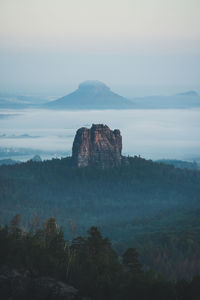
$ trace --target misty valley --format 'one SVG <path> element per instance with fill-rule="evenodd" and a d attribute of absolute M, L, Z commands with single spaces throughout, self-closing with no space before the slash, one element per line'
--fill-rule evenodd
<path fill-rule="evenodd" d="M 61 110 L 31 109 L 21 110 L 16 113 L 16 110 L 2 110 L 0 117 L 0 159 L 6 159 L 10 158 L 20 161 L 25 161 L 32 158 L 36 154 L 41 156 L 42 159 L 59 158 L 71 155 L 71 149 L 75 133 L 78 128 L 83 126 L 88 127 L 93 123 L 102 123 L 107 124 L 113 128 L 120 128 L 123 136 L 123 148 L 122 150 L 124 155 L 140 155 L 145 158 L 154 160 L 163 159 L 171 159 L 200 162 L 200 111 L 197 107 L 196 109 L 153 109 L 149 110 L 143 109 L 121 110 Z"/>

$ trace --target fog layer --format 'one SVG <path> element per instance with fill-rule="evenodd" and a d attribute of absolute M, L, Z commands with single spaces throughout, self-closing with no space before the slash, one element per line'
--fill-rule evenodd
<path fill-rule="evenodd" d="M 11 147 L 39 149 L 45 151 L 66 151 L 66 156 L 71 150 L 74 136 L 78 128 L 83 127 L 90 127 L 92 123 L 101 123 L 106 124 L 112 129 L 117 128 L 121 130 L 123 141 L 123 154 L 128 155 L 140 155 L 144 157 L 153 159 L 166 158 L 184 159 L 191 160 L 200 158 L 200 110 L 122 110 L 118 111 L 114 110 L 98 111 L 60 111 L 32 110 L 20 111 L 18 115 L 14 115 L 12 111 L 3 111 L 6 116 L 12 114 L 12 117 L 0 118 L 0 147 Z"/>

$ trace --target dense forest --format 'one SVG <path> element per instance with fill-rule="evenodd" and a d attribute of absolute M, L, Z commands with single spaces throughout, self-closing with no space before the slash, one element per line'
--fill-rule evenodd
<path fill-rule="evenodd" d="M 15 268 L 13 272 L 17 275 L 19 269 L 27 274 L 27 272 L 35 278 L 41 276 L 52 276 L 57 279 L 76 287 L 78 291 L 76 299 L 105 300 L 129 300 L 133 299 L 148 300 L 200 300 L 200 276 L 197 276 L 188 281 L 184 280 L 172 281 L 168 280 L 151 270 L 145 271 L 138 259 L 139 253 L 133 248 L 127 248 L 120 258 L 112 247 L 109 239 L 103 237 L 97 227 L 91 227 L 85 237 L 79 236 L 75 238 L 70 242 L 65 240 L 62 230 L 58 225 L 53 217 L 49 218 L 42 227 L 38 227 L 37 219 L 34 219 L 29 230 L 22 230 L 20 227 L 20 216 L 16 215 L 12 220 L 10 224 L 0 228 L 0 265 L 6 265 Z M 36 291 L 30 283 L 26 284 L 26 288 L 22 288 L 23 283 L 18 280 L 18 285 L 15 291 L 13 291 L 14 283 L 4 279 L 7 275 L 0 276 L 0 284 L 1 299 L 33 300 L 40 299 L 44 300 L 57 299 L 55 296 L 51 295 L 44 297 Z M 45 277 L 41 277 L 40 286 Z"/>
<path fill-rule="evenodd" d="M 137 157 L 123 158 L 122 166 L 116 168 L 102 169 L 96 167 L 74 168 L 70 158 L 57 159 L 41 162 L 30 161 L 26 163 L 0 167 L 0 216 L 1 224 L 5 225 L 18 213 L 21 217 L 21 227 L 30 229 L 33 218 L 37 219 L 40 225 L 52 215 L 63 228 L 65 238 L 70 241 L 78 235 L 84 236 L 90 226 L 97 226 L 104 235 L 108 236 L 117 254 L 121 256 L 127 248 L 136 248 L 140 255 L 140 261 L 146 271 L 151 268 L 165 276 L 171 280 L 184 278 L 190 281 L 195 275 L 200 273 L 200 171 L 173 168 L 173 166 L 154 162 Z"/>

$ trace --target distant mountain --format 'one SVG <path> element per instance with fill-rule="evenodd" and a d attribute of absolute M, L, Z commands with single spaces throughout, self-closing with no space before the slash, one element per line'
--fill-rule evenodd
<path fill-rule="evenodd" d="M 103 83 L 99 81 L 85 81 L 79 85 L 78 89 L 74 91 L 74 92 L 56 100 L 43 104 L 43 108 L 52 109 L 160 109 L 187 108 L 200 107 L 200 97 L 196 91 L 189 91 L 182 93 L 170 96 L 153 96 L 133 98 L 132 100 L 128 99 L 117 94 L 111 91 L 109 87 Z"/>
<path fill-rule="evenodd" d="M 19 163 L 20 163 L 20 161 L 16 161 L 11 159 L 1 159 L 0 162 L 0 166 L 3 165 L 13 165 Z"/>
<path fill-rule="evenodd" d="M 196 161 L 192 162 L 183 161 L 179 160 L 174 160 L 163 159 L 155 161 L 158 162 L 163 163 L 168 165 L 172 165 L 176 168 L 185 169 L 196 170 L 200 170 L 200 165 L 198 165 Z"/>
<path fill-rule="evenodd" d="M 14 160 L 9 158 L 7 159 L 0 159 L 0 166 L 3 165 L 13 165 L 17 164 L 22 163 L 22 161 L 16 160 Z M 40 156 L 38 155 L 36 155 L 31 159 L 27 161 L 38 162 L 42 162 L 42 160 Z"/>
<path fill-rule="evenodd" d="M 34 108 L 57 109 L 95 109 L 174 109 L 195 108 L 200 106 L 200 95 L 196 91 L 192 90 L 169 96 L 158 95 L 154 96 L 139 97 L 128 99 L 115 93 L 105 84 L 99 81 L 88 80 L 80 84 L 77 90 L 59 99 L 44 103 L 45 99 L 33 96 L 24 96 L 0 93 L 0 109 L 23 109 Z M 5 117 L 0 114 L 0 118 Z"/>
<path fill-rule="evenodd" d="M 103 83 L 99 81 L 85 81 L 79 85 L 78 89 L 72 93 L 68 95 L 51 102 L 46 103 L 43 107 L 53 109 L 87 109 L 117 109 L 134 108 L 134 104 L 129 100 L 111 91 L 110 88 Z"/>
<path fill-rule="evenodd" d="M 22 109 L 31 107 L 35 107 L 41 103 L 44 103 L 44 99 L 41 98 L 36 96 L 17 95 L 13 94 L 4 93 L 0 92 L 0 109 Z"/>
<path fill-rule="evenodd" d="M 192 91 L 188 91 L 184 93 L 180 93 L 176 95 L 178 96 L 187 96 L 198 97 L 199 95 L 196 91 L 190 90 Z"/>
<path fill-rule="evenodd" d="M 193 108 L 200 107 L 200 97 L 197 92 L 193 91 L 189 91 L 187 92 L 178 94 L 170 96 L 152 96 L 133 98 L 132 101 L 134 103 L 134 107 L 138 109 L 176 109 Z"/>
<path fill-rule="evenodd" d="M 39 155 L 35 155 L 30 161 L 37 162 L 42 162 L 42 160 L 40 156 Z"/>

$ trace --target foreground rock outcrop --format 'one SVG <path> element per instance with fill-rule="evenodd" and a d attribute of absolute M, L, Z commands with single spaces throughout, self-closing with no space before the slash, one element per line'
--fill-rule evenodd
<path fill-rule="evenodd" d="M 72 149 L 72 159 L 75 166 L 80 167 L 85 167 L 89 165 L 96 165 L 102 167 L 102 168 L 119 166 L 121 164 L 122 154 L 121 156 L 122 146 L 122 137 L 118 128 L 112 131 L 108 126 L 101 124 L 93 124 L 90 129 L 84 127 L 77 130 Z"/>
<path fill-rule="evenodd" d="M 26 270 L 22 271 L 5 266 L 0 266 L 0 299 L 5 300 L 75 300 L 78 292 L 75 288 L 60 281 L 58 281 L 50 277 L 39 277 L 33 276 L 30 272 Z"/>

